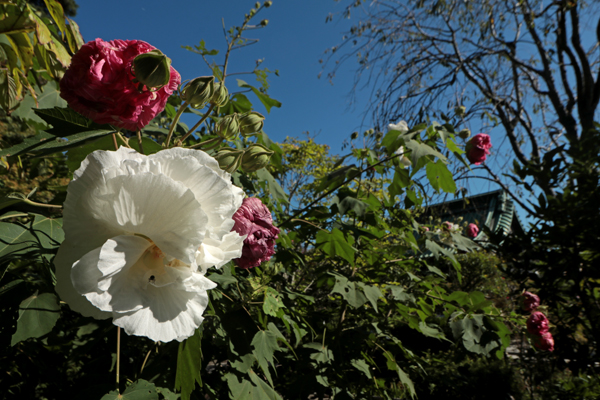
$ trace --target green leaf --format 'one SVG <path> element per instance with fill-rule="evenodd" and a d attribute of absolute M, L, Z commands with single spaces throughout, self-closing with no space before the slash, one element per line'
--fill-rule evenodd
<path fill-rule="evenodd" d="M 123 394 L 119 394 L 116 390 L 110 392 L 102 397 L 101 400 L 158 400 L 158 395 L 156 386 L 152 383 L 149 382 L 142 379 L 138 380 L 127 387 Z"/>
<path fill-rule="evenodd" d="M 203 325 L 202 325 L 195 331 L 194 335 L 179 344 L 177 360 L 177 368 L 175 382 L 175 390 L 180 390 L 183 400 L 189 400 L 190 396 L 194 389 L 197 382 L 200 387 L 202 386 L 201 372 L 202 368 L 202 353 L 201 346 Z"/>
<path fill-rule="evenodd" d="M 273 288 L 269 287 L 265 290 L 263 306 L 263 311 L 267 314 L 276 317 L 279 309 L 285 307 L 281 299 L 281 294 Z"/>
<path fill-rule="evenodd" d="M 34 214 L 34 219 L 26 225 L 17 223 L 12 223 L 0 222 L 0 258 L 9 257 L 14 258 L 18 258 L 29 252 L 33 252 L 50 257 L 53 253 L 52 250 L 59 246 L 64 239 L 64 233 L 62 229 L 62 219 L 56 219 Z"/>
<path fill-rule="evenodd" d="M 263 168 L 256 172 L 258 179 L 262 181 L 266 181 L 269 187 L 269 191 L 274 200 L 287 204 L 289 204 L 288 200 L 287 195 L 283 189 L 267 169 Z"/>
<path fill-rule="evenodd" d="M 336 228 L 332 228 L 334 229 L 330 232 L 322 230 L 317 233 L 316 238 L 317 248 L 332 257 L 339 256 L 346 260 L 354 266 L 354 255 L 356 251 L 347 241 L 342 232 Z"/>
<path fill-rule="evenodd" d="M 446 159 L 447 158 L 436 150 L 426 144 L 419 142 L 415 140 L 407 140 L 406 143 L 406 148 L 410 150 L 410 155 L 413 166 L 417 166 L 417 163 L 421 157 L 424 157 L 429 155 L 434 156 L 445 162 Z"/>
<path fill-rule="evenodd" d="M 260 367 L 272 386 L 273 384 L 268 366 L 273 363 L 273 358 L 274 352 L 280 349 L 277 341 L 277 337 L 272 331 L 263 331 L 256 332 L 251 344 L 254 348 L 253 352 L 252 352 L 257 359 Z"/>
<path fill-rule="evenodd" d="M 401 382 L 407 387 L 412 398 L 414 398 L 416 394 L 412 380 L 408 376 L 398 365 L 395 360 L 394 356 L 388 351 L 384 351 L 384 355 L 387 360 L 387 365 L 388 369 L 396 371 L 398 375 Z"/>
<path fill-rule="evenodd" d="M 356 360 L 351 360 L 351 363 L 353 367 L 362 372 L 370 379 L 372 379 L 372 377 L 368 364 L 362 359 L 354 359 Z"/>
<path fill-rule="evenodd" d="M 440 189 L 448 193 L 455 193 L 457 189 L 451 172 L 447 168 L 445 164 L 440 160 L 435 162 L 431 162 L 427 163 L 426 168 L 426 173 L 429 180 L 433 188 L 439 193 Z"/>
<path fill-rule="evenodd" d="M 64 35 L 67 29 L 66 27 L 65 20 L 64 12 L 62 6 L 58 1 L 54 0 L 44 0 L 44 1 L 49 12 L 60 31 Z"/>
<path fill-rule="evenodd" d="M 230 399 L 237 400 L 283 400 L 268 384 L 258 377 L 254 371 L 250 370 L 248 374 L 250 378 L 250 382 L 242 377 L 240 381 L 237 376 L 231 373 L 224 375 L 230 390 Z"/>
<path fill-rule="evenodd" d="M 37 92 L 37 106 L 36 101 L 30 94 L 27 94 L 21 102 L 19 106 L 11 115 L 21 118 L 22 120 L 35 123 L 37 128 L 44 129 L 48 128 L 46 122 L 35 113 L 35 109 L 42 109 L 60 107 L 67 107 L 67 102 L 60 97 L 60 92 L 58 89 L 58 84 L 54 81 L 50 81 L 45 85 L 43 87 L 43 92 Z"/>
<path fill-rule="evenodd" d="M 263 93 L 258 89 L 248 84 L 244 80 L 237 79 L 238 86 L 244 88 L 248 88 L 252 90 L 252 91 L 258 98 L 265 107 L 267 113 L 271 113 L 270 112 L 271 107 L 281 107 L 281 103 L 267 95 L 268 94 Z"/>
<path fill-rule="evenodd" d="M 310 358 L 318 363 L 325 364 L 331 364 L 334 360 L 333 352 L 326 347 L 328 346 L 324 346 L 320 343 L 313 342 L 302 345 L 306 348 L 317 350 L 318 352 L 311 354 Z"/>
<path fill-rule="evenodd" d="M 43 109 L 39 109 L 35 110 L 36 114 L 48 124 L 54 127 L 46 132 L 59 137 L 66 137 L 70 135 L 85 131 L 96 130 L 109 130 L 115 132 L 110 126 L 105 124 L 103 125 L 98 124 L 69 108 L 53 107 L 55 108 Z"/>
<path fill-rule="evenodd" d="M 341 294 L 344 299 L 354 308 L 358 308 L 362 306 L 367 300 L 364 294 L 359 290 L 357 288 L 354 282 L 349 281 L 346 277 L 335 273 L 329 273 L 334 276 L 335 276 L 336 282 L 333 289 L 332 289 L 331 293 L 337 293 Z"/>
<path fill-rule="evenodd" d="M 361 282 L 356 283 L 360 286 L 369 302 L 371 303 L 371 304 L 377 313 L 378 312 L 377 303 L 378 299 L 382 297 L 383 297 L 383 293 L 381 291 L 378 287 L 374 286 L 367 285 Z"/>
<path fill-rule="evenodd" d="M 251 380 L 255 386 L 253 390 L 253 398 L 258 399 L 282 400 L 281 396 L 278 395 L 272 388 L 268 386 L 266 382 L 259 378 L 256 373 L 252 370 L 250 370 L 249 375 Z"/>
<path fill-rule="evenodd" d="M 50 332 L 58 320 L 60 313 L 60 308 L 58 300 L 54 294 L 50 293 L 44 293 L 40 295 L 36 293 L 22 302 L 19 307 L 19 316 L 17 322 L 17 329 L 11 340 L 11 346 L 29 338 L 38 338 Z"/>

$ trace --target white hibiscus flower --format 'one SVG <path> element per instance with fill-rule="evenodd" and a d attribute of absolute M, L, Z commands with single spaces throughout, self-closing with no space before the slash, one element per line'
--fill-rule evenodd
<path fill-rule="evenodd" d="M 168 149 L 147 157 L 129 149 L 122 148 L 117 151 L 96 151 L 89 155 L 74 174 L 74 179 L 69 185 L 65 203 L 63 224 L 65 239 L 55 259 L 58 295 L 75 311 L 100 319 L 112 317 L 115 325 L 123 327 L 128 334 L 145 336 L 155 341 L 183 340 L 192 335 L 203 319 L 202 314 L 208 304 L 207 290 L 217 286 L 203 275 L 210 266 L 218 267 L 241 255 L 244 237 L 231 231 L 234 224 L 232 216 L 241 205 L 244 196 L 243 191 L 231 184 L 230 175 L 220 169 L 218 163 L 204 152 L 180 148 Z"/>
<path fill-rule="evenodd" d="M 407 123 L 403 120 L 402 120 L 395 124 L 392 123 L 388 124 L 388 131 L 391 130 L 400 131 L 398 132 L 404 133 L 408 132 L 409 129 L 408 128 Z"/>

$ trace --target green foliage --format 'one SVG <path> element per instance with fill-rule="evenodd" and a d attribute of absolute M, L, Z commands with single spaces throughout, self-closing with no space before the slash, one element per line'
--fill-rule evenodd
<path fill-rule="evenodd" d="M 227 141 L 215 134 L 215 123 L 226 116 L 252 110 L 253 104 L 244 93 L 252 92 L 268 112 L 281 104 L 268 96 L 267 70 L 255 70 L 259 88 L 238 80 L 238 86 L 247 92 L 233 94 L 223 106 L 194 110 L 174 95 L 163 112 L 137 136 L 92 122 L 63 106 L 53 94 L 41 109 L 33 111 L 35 102 L 22 102 L 17 113 L 32 130 L 4 136 L 2 155 L 6 161 L 5 185 L 20 194 L 2 193 L 0 230 L 0 298 L 6 305 L 1 339 L 12 344 L 0 358 L 0 367 L 11 373 L 1 377 L 10 395 L 28 398 L 174 399 L 209 398 L 213 399 L 354 398 L 416 398 L 422 372 L 436 363 L 428 354 L 451 349 L 469 357 L 502 357 L 512 334 L 505 322 L 513 326 L 523 322 L 524 317 L 506 314 L 478 281 L 469 287 L 460 278 L 462 254 L 481 248 L 458 233 L 424 230 L 422 203 L 427 199 L 426 179 L 436 191 L 454 192 L 456 188 L 445 153 L 460 156 L 451 125 L 421 124 L 406 132 L 391 131 L 386 135 L 367 130 L 362 147 L 354 146 L 344 157 L 330 156 L 328 147 L 309 140 L 287 139 L 285 143 L 273 143 L 262 131 L 250 136 L 231 135 Z M 250 172 L 237 169 L 232 175 L 233 182 L 268 205 L 280 230 L 275 257 L 250 271 L 236 268 L 232 262 L 206 275 L 219 286 L 209 292 L 210 300 L 200 329 L 182 343 L 153 343 L 142 337 L 122 335 L 117 357 L 117 333 L 110 321 L 82 317 L 56 301 L 52 260 L 64 237 L 57 205 L 64 200 L 66 183 L 90 152 L 124 146 L 149 154 L 174 146 L 200 149 L 214 154 L 225 147 L 243 152 L 255 143 L 273 152 L 269 167 Z M 243 35 L 261 6 L 247 14 L 243 24 L 227 31 L 226 61 L 232 49 L 253 43 Z M 223 86 L 227 78 L 227 68 L 211 58 L 220 54 L 201 45 L 188 49 L 200 55 Z M 33 185 L 45 176 L 63 180 L 61 185 L 45 185 L 52 196 L 35 202 Z M 178 121 L 183 111 L 198 114 L 199 123 L 190 129 Z M 121 382 L 133 382 L 114 391 L 117 358 Z M 412 160 L 410 168 L 397 160 L 404 155 Z M 69 24 L 57 25 L 54 29 L 68 30 Z M 48 7 L 57 16 L 58 8 Z"/>

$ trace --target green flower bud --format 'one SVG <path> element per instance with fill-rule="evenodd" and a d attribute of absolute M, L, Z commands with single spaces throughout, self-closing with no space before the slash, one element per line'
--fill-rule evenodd
<path fill-rule="evenodd" d="M 455 112 L 458 117 L 462 117 L 465 113 L 466 111 L 466 107 L 464 106 L 458 106 L 456 107 L 455 108 Z"/>
<path fill-rule="evenodd" d="M 138 90 L 142 91 L 144 87 L 148 90 L 159 89 L 170 82 L 170 68 L 171 60 L 167 57 L 159 50 L 155 49 L 146 53 L 140 54 L 134 58 L 131 71 L 134 76 L 133 83 L 139 83 Z"/>
<path fill-rule="evenodd" d="M 270 7 L 272 5 L 272 1 L 270 0 L 266 1 L 265 0 L 264 7 L 266 8 Z"/>
<path fill-rule="evenodd" d="M 269 21 L 268 19 L 265 19 L 261 21 L 260 24 L 260 25 L 264 27 L 268 25 Z"/>
<path fill-rule="evenodd" d="M 265 117 L 259 113 L 254 111 L 250 111 L 239 116 L 239 125 L 240 131 L 244 136 L 260 131 L 263 127 Z"/>
<path fill-rule="evenodd" d="M 467 139 L 469 138 L 471 134 L 470 130 L 465 128 L 466 129 L 462 129 L 458 134 L 459 137 L 466 140 Z"/>
<path fill-rule="evenodd" d="M 229 98 L 229 94 L 227 89 L 223 82 L 219 82 L 214 85 L 215 89 L 211 101 L 215 106 L 219 107 L 224 105 L 228 102 Z"/>
<path fill-rule="evenodd" d="M 245 151 L 227 147 L 219 150 L 215 156 L 215 159 L 218 161 L 220 168 L 224 170 L 229 173 L 233 173 L 241 165 L 242 157 Z"/>
<path fill-rule="evenodd" d="M 239 124 L 237 112 L 233 114 L 227 115 L 220 119 L 216 124 L 215 130 L 218 136 L 226 140 L 232 140 L 238 135 L 239 131 Z"/>
<path fill-rule="evenodd" d="M 246 172 L 251 172 L 256 171 L 267 166 L 269 163 L 271 157 L 274 152 L 268 149 L 264 146 L 259 144 L 253 144 L 246 149 L 242 158 L 242 169 Z"/>
<path fill-rule="evenodd" d="M 261 3 L 260 2 L 256 2 L 254 7 L 258 9 L 259 7 L 260 9 Z"/>
<path fill-rule="evenodd" d="M 202 76 L 192 80 L 186 84 L 181 92 L 180 97 L 182 100 L 188 102 L 192 108 L 201 109 L 208 102 L 210 101 L 214 94 L 215 90 L 214 76 Z"/>

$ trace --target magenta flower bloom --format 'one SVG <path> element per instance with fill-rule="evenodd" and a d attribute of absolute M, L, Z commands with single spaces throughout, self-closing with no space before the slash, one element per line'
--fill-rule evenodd
<path fill-rule="evenodd" d="M 490 136 L 486 134 L 480 133 L 471 138 L 467 143 L 465 148 L 467 159 L 472 163 L 476 165 L 480 164 L 486 160 L 486 156 L 490 153 L 489 149 L 492 147 L 491 143 Z"/>
<path fill-rule="evenodd" d="M 470 223 L 467 227 L 467 235 L 472 238 L 474 238 L 478 235 L 479 231 L 479 229 L 477 225 L 473 223 Z"/>
<path fill-rule="evenodd" d="M 534 336 L 533 341 L 534 346 L 539 349 L 548 351 L 552 352 L 554 349 L 554 340 L 551 333 L 547 332 L 547 333 L 538 336 Z"/>
<path fill-rule="evenodd" d="M 532 293 L 526 291 L 522 295 L 522 305 L 521 303 L 522 309 L 526 312 L 536 311 L 535 310 L 540 304 L 540 300 L 538 296 Z"/>
<path fill-rule="evenodd" d="M 233 216 L 235 222 L 233 230 L 242 236 L 247 235 L 243 246 L 241 258 L 234 259 L 238 267 L 245 269 L 252 268 L 258 266 L 263 262 L 269 260 L 275 253 L 274 249 L 275 241 L 278 237 L 279 229 L 273 225 L 272 217 L 268 208 L 257 198 L 253 197 L 244 199 L 242 205 Z"/>
<path fill-rule="evenodd" d="M 85 44 L 72 58 L 70 66 L 60 82 L 61 95 L 68 103 L 71 108 L 97 123 L 110 124 L 117 127 L 135 131 L 144 127 L 165 107 L 168 97 L 176 90 L 181 81 L 180 74 L 170 66 L 170 79 L 168 84 L 155 91 L 139 91 L 135 83 L 131 68 L 134 58 L 139 55 L 156 49 L 148 43 L 137 40 L 115 40 L 106 42 L 98 38 Z"/>
<path fill-rule="evenodd" d="M 541 336 L 549 332 L 549 323 L 547 317 L 542 313 L 538 311 L 534 311 L 526 321 L 527 327 L 528 332 L 533 335 Z"/>

